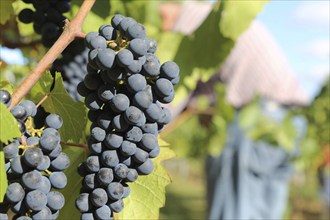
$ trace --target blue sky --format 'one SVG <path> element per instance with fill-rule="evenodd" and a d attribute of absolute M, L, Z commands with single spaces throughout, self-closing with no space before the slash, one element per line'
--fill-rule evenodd
<path fill-rule="evenodd" d="M 278 1 L 274 0 L 266 5 L 263 12 L 258 15 L 257 19 L 263 22 L 273 35 L 275 39 L 279 44 L 282 50 L 285 54 L 291 66 L 305 90 L 312 96 L 316 94 L 324 80 L 329 78 L 329 31 L 330 27 L 329 22 L 329 16 L 330 6 L 329 1 Z"/>

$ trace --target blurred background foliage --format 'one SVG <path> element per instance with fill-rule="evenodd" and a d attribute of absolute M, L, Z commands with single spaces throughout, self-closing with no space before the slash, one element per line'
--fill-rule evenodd
<path fill-rule="evenodd" d="M 268 1 L 217 1 L 203 23 L 190 35 L 163 30 L 163 18 L 160 7 L 169 1 L 98 0 L 87 18 L 83 28 L 85 32 L 95 31 L 97 27 L 105 23 L 109 23 L 112 16 L 118 12 L 134 18 L 145 25 L 149 36 L 157 40 L 158 46 L 157 55 L 162 62 L 173 60 L 179 64 L 181 71 L 181 82 L 176 89 L 177 95 L 173 108 L 179 108 L 172 123 L 161 133 L 161 138 L 167 141 L 177 154 L 177 158 L 165 163 L 168 169 L 173 181 L 167 188 L 166 206 L 161 209 L 161 219 L 205 219 L 207 215 L 205 165 L 205 160 L 208 155 L 218 156 L 226 144 L 227 136 L 227 127 L 232 121 L 235 114 L 239 113 L 239 122 L 246 135 L 253 140 L 262 140 L 273 145 L 281 147 L 293 152 L 296 138 L 302 128 L 294 124 L 295 116 L 303 116 L 307 122 L 307 132 L 294 161 L 296 171 L 291 181 L 290 196 L 285 218 L 292 219 L 321 219 L 329 215 L 319 196 L 320 190 L 317 177 L 321 166 L 329 166 L 330 120 L 330 108 L 329 99 L 330 81 L 327 81 L 317 97 L 307 106 L 280 106 L 282 112 L 275 115 L 265 112 L 263 106 L 264 101 L 263 97 L 258 97 L 244 106 L 236 107 L 229 104 L 226 99 L 226 84 L 219 82 L 211 83 L 212 99 L 207 95 L 197 93 L 199 85 L 210 81 L 212 76 L 221 66 L 234 46 L 237 39 L 249 26 L 251 22 Z M 26 62 L 22 65 L 10 65 L 1 60 L 1 69 L 0 76 L 1 80 L 7 80 L 17 86 L 41 57 L 45 54 L 46 49 L 41 46 L 39 37 L 34 33 L 32 25 L 28 25 L 18 22 L 13 15 L 7 23 L 1 22 L 1 34 L 0 43 L 2 47 L 12 48 L 20 48 Z M 81 0 L 72 0 L 72 10 L 67 15 L 69 19 L 73 18 L 82 2 Z M 13 1 L 13 11 L 16 15 L 21 9 L 28 6 L 21 1 Z M 183 4 L 180 0 L 177 4 Z"/>

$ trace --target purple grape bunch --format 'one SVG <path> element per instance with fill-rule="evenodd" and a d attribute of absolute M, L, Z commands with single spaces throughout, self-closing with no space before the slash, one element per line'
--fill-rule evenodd
<path fill-rule="evenodd" d="M 84 102 L 89 110 L 88 117 L 91 122 L 90 135 L 88 142 L 90 154 L 84 163 L 80 164 L 79 171 L 84 178 L 81 193 L 76 200 L 76 207 L 82 214 L 81 219 L 111 219 L 114 213 L 120 212 L 124 207 L 123 199 L 129 196 L 130 190 L 128 183 L 133 182 L 141 175 L 147 175 L 153 172 L 154 166 L 152 159 L 158 156 L 160 152 L 158 141 L 158 134 L 171 119 L 171 111 L 163 105 L 171 102 L 175 95 L 174 87 L 179 81 L 179 67 L 175 62 L 169 61 L 161 64 L 155 53 L 157 49 L 157 42 L 153 39 L 147 38 L 145 27 L 130 17 L 117 14 L 112 18 L 111 23 L 102 25 L 97 32 L 88 33 L 85 39 L 86 45 L 89 49 L 88 57 L 87 74 L 82 82 L 78 83 L 77 92 L 85 98 Z"/>
<path fill-rule="evenodd" d="M 32 101 L 26 100 L 13 107 L 10 111 L 12 115 L 16 118 L 21 134 L 21 138 L 16 138 L 7 145 L 3 144 L 3 149 L 5 160 L 5 169 L 7 174 L 8 186 L 3 203 L 0 203 L 0 219 L 9 219 L 7 214 L 9 209 L 15 213 L 14 219 L 57 219 L 60 209 L 64 206 L 65 200 L 64 196 L 56 189 L 64 189 L 67 183 L 67 178 L 63 171 L 69 166 L 70 162 L 69 157 L 62 151 L 60 135 L 58 131 L 64 122 L 58 114 L 48 114 L 44 121 L 45 126 L 40 129 L 33 128 L 33 118 L 37 118 L 38 111 L 36 106 Z M 5 90 L 0 90 L 0 101 L 8 107 L 11 102 L 11 96 L 9 92 Z"/>

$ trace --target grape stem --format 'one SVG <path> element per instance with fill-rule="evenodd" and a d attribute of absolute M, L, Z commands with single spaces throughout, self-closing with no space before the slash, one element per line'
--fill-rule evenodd
<path fill-rule="evenodd" d="M 84 0 L 84 1 L 75 17 L 71 22 L 67 21 L 64 27 L 64 29 L 60 37 L 48 51 L 35 67 L 19 86 L 16 90 L 12 95 L 12 102 L 10 106 L 9 105 L 9 110 L 20 102 L 23 98 L 46 71 L 57 58 L 72 41 L 76 38 L 80 38 L 86 35 L 82 31 L 82 27 L 85 19 L 93 6 L 96 0 Z"/>

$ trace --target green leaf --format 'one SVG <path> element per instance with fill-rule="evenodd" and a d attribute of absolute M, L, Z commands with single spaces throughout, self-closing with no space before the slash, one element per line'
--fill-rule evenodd
<path fill-rule="evenodd" d="M 0 3 L 0 22 L 1 24 L 5 24 L 10 18 L 14 13 L 13 7 L 12 4 L 14 0 L 1 0 Z"/>
<path fill-rule="evenodd" d="M 21 134 L 19 130 L 17 121 L 4 104 L 0 102 L 0 142 L 7 144 L 10 141 L 17 137 L 20 137 Z"/>
<path fill-rule="evenodd" d="M 38 82 L 31 90 L 32 99 L 36 102 L 38 102 L 47 95 L 48 97 L 42 104 L 46 111 L 48 112 L 57 114 L 61 116 L 63 120 L 63 127 L 59 130 L 62 140 L 66 142 L 70 141 L 77 142 L 83 141 L 85 138 L 85 126 L 87 122 L 86 112 L 84 104 L 81 102 L 74 102 L 65 89 L 63 85 L 63 81 L 60 73 L 56 73 L 54 87 L 50 93 L 50 89 L 53 83 L 53 79 L 49 72 L 44 74 L 42 78 Z"/>
<path fill-rule="evenodd" d="M 207 18 L 197 30 L 190 36 L 186 36 L 183 38 L 175 56 L 174 61 L 180 66 L 180 76 L 182 80 L 191 90 L 195 88 L 197 80 L 201 79 L 205 81 L 218 69 L 229 53 L 231 48 L 234 46 L 234 41 L 224 36 L 217 27 L 221 19 L 222 9 L 217 3 Z"/>
<path fill-rule="evenodd" d="M 235 41 L 236 41 L 243 31 L 245 31 L 249 26 L 251 22 L 256 16 L 263 8 L 263 6 L 269 1 L 262 1 L 250 0 L 248 1 L 223 1 L 223 13 L 222 18 L 219 24 L 220 32 L 226 37 L 230 38 Z"/>
<path fill-rule="evenodd" d="M 87 150 L 83 148 L 76 147 L 70 146 L 64 146 L 63 151 L 69 156 L 70 160 L 70 167 L 64 172 L 68 178 L 68 182 L 66 187 L 62 190 L 60 192 L 64 195 L 65 199 L 65 205 L 60 211 L 60 215 L 58 219 L 80 219 L 81 213 L 76 209 L 75 204 L 75 199 L 79 196 L 81 188 L 82 177 L 78 174 L 77 169 L 79 164 L 86 160 L 87 154 Z"/>
<path fill-rule="evenodd" d="M 5 159 L 4 154 L 1 143 L 0 145 L 0 183 L 1 181 L 0 188 L 0 203 L 3 202 L 4 196 L 6 192 L 7 187 L 8 185 L 6 172 L 5 167 Z"/>
<path fill-rule="evenodd" d="M 131 192 L 129 197 L 124 200 L 125 207 L 121 213 L 119 213 L 119 219 L 159 219 L 159 209 L 164 206 L 165 202 L 165 186 L 169 184 L 171 180 L 166 171 L 161 165 L 161 161 L 169 159 L 175 156 L 173 151 L 168 148 L 161 147 L 161 152 L 159 156 L 154 160 L 155 166 L 154 172 L 149 175 L 145 176 L 140 176 L 134 183 L 130 183 Z"/>

